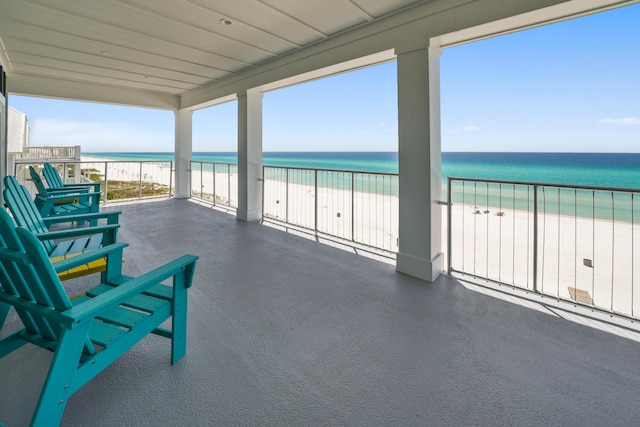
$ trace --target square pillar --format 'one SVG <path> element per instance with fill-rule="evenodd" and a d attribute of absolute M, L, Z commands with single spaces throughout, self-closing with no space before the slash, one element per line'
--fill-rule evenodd
<path fill-rule="evenodd" d="M 191 176 L 190 167 L 190 163 L 192 159 L 192 122 L 193 110 L 175 110 L 175 198 L 188 198 L 191 196 L 190 191 L 190 180 Z"/>
<path fill-rule="evenodd" d="M 252 89 L 238 95 L 238 198 L 237 219 L 247 222 L 261 220 L 262 216 L 262 100 L 263 94 L 260 89 Z"/>
<path fill-rule="evenodd" d="M 7 132 L 8 110 L 8 99 L 6 91 L 6 74 L 3 70 L 2 66 L 0 66 L 0 206 L 4 206 L 3 190 L 4 188 L 4 177 L 10 173 L 7 169 L 8 167 L 8 136 Z M 2 309 L 3 304 L 0 304 L 0 312 Z"/>
<path fill-rule="evenodd" d="M 81 146 L 78 145 L 74 147 L 74 160 L 78 163 L 75 163 L 74 168 L 74 183 L 81 183 L 82 181 L 81 170 Z"/>
<path fill-rule="evenodd" d="M 397 271 L 428 281 L 435 281 L 443 270 L 442 235 L 442 207 L 440 203 L 442 195 L 440 121 L 440 88 L 439 67 L 440 47 L 426 47 L 397 53 L 398 80 L 399 168 L 399 248 L 396 267 Z"/>

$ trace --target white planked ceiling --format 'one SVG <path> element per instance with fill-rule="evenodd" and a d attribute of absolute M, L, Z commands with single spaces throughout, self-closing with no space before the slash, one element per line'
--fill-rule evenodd
<path fill-rule="evenodd" d="M 56 78 L 69 84 L 78 83 L 179 95 L 208 83 L 236 74 L 254 66 L 393 13 L 431 0 L 3 0 L 0 6 L 0 63 L 10 78 Z"/>

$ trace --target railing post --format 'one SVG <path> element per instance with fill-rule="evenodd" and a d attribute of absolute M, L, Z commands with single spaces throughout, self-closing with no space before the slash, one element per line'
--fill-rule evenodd
<path fill-rule="evenodd" d="M 317 232 L 318 230 L 318 171 L 316 168 L 314 171 L 314 194 L 315 198 L 314 203 L 314 231 Z"/>
<path fill-rule="evenodd" d="M 355 242 L 355 185 L 355 173 L 351 171 L 351 240 Z"/>
<path fill-rule="evenodd" d="M 143 164 L 144 163 L 140 162 L 140 168 L 139 191 L 139 199 L 142 199 L 142 178 L 143 168 Z"/>
<path fill-rule="evenodd" d="M 452 181 L 451 177 L 448 177 L 447 184 L 447 271 L 450 276 L 452 269 Z"/>
<path fill-rule="evenodd" d="M 217 198 L 216 179 L 217 169 L 217 165 L 214 161 L 214 163 L 212 163 L 213 174 L 212 183 L 213 186 L 212 191 L 213 191 L 212 195 L 213 201 L 213 205 L 216 206 L 216 201 L 217 203 L 216 196 Z"/>
<path fill-rule="evenodd" d="M 203 197 L 203 190 L 204 184 L 203 179 L 204 175 L 203 174 L 203 164 L 204 163 L 200 162 L 200 186 L 200 190 L 199 192 L 201 200 Z M 215 178 L 215 169 L 213 172 Z M 193 170 L 193 166 L 191 169 Z M 215 194 L 215 189 L 214 192 Z"/>
<path fill-rule="evenodd" d="M 104 204 L 106 205 L 108 197 L 108 162 L 104 162 L 104 172 L 105 170 L 104 177 L 104 193 L 105 191 L 104 198 Z"/>
<path fill-rule="evenodd" d="M 171 198 L 173 191 L 172 192 L 173 186 L 173 175 L 174 171 L 173 166 L 173 161 L 170 161 L 170 167 L 169 172 L 170 170 L 169 183 L 169 198 Z M 191 182 L 191 179 L 188 180 Z M 190 192 L 190 196 L 191 198 L 191 194 Z"/>
<path fill-rule="evenodd" d="M 537 277 L 538 255 L 538 185 L 533 185 L 534 192 L 533 197 L 534 197 L 533 228 L 533 261 L 532 259 L 533 267 L 533 291 L 537 293 Z"/>
<path fill-rule="evenodd" d="M 261 207 L 262 212 L 261 214 L 261 218 L 260 222 L 262 223 L 264 222 L 265 212 L 265 196 L 266 170 L 266 166 L 262 165 L 262 192 L 261 196 L 262 200 Z"/>
<path fill-rule="evenodd" d="M 228 206 L 231 206 L 231 190 L 230 192 L 231 185 L 231 181 L 230 177 L 231 177 L 230 169 L 230 165 L 228 163 L 227 165 L 227 172 L 228 178 L 227 176 L 228 188 Z"/>
<path fill-rule="evenodd" d="M 285 214 L 286 222 L 289 223 L 289 168 L 285 169 L 286 174 L 285 192 L 286 190 L 285 198 Z"/>
<path fill-rule="evenodd" d="M 81 183 L 82 181 L 81 170 L 82 172 L 81 165 L 81 146 L 76 146 L 71 148 L 72 152 L 71 150 L 72 158 L 75 160 L 74 165 L 74 183 Z"/>

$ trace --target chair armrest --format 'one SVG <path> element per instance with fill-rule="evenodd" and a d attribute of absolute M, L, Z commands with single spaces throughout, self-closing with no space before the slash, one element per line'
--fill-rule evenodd
<path fill-rule="evenodd" d="M 126 243 L 113 243 L 115 244 L 108 245 L 101 248 L 88 251 L 83 253 L 75 254 L 66 259 L 51 263 L 57 273 L 63 272 L 79 266 L 81 266 L 93 261 L 103 258 L 109 254 L 119 251 L 122 252 L 125 247 L 130 246 Z"/>
<path fill-rule="evenodd" d="M 75 322 L 75 319 L 71 317 L 67 314 L 67 310 L 63 312 L 57 311 L 49 307 L 30 301 L 24 299 L 18 296 L 12 295 L 0 290 L 0 301 L 11 305 L 18 309 L 23 309 L 30 312 L 33 312 L 56 323 L 59 323 L 63 325 L 67 328 L 71 328 Z"/>
<path fill-rule="evenodd" d="M 107 232 L 112 232 L 112 230 L 116 230 L 121 226 L 118 224 L 108 224 L 106 225 L 94 226 L 61 230 L 52 231 L 35 234 L 36 238 L 41 241 L 48 240 L 65 239 L 82 236 L 99 234 Z"/>
<path fill-rule="evenodd" d="M 105 211 L 97 213 L 90 213 L 74 215 L 55 216 L 44 218 L 42 219 L 48 227 L 50 224 L 57 223 L 87 221 L 97 219 L 107 219 L 108 224 L 117 224 L 119 220 L 120 211 Z"/>
<path fill-rule="evenodd" d="M 84 193 L 88 192 L 91 188 L 71 187 L 48 187 L 46 189 L 48 193 L 57 193 L 74 192 L 78 193 L 80 192 Z"/>
<path fill-rule="evenodd" d="M 76 305 L 64 312 L 64 314 L 74 319 L 76 323 L 80 323 L 96 317 L 102 312 L 122 303 L 127 299 L 144 291 L 154 286 L 167 279 L 178 275 L 183 272 L 188 276 L 192 275 L 198 257 L 193 255 L 185 255 L 179 258 L 114 288 L 89 300 Z"/>
<path fill-rule="evenodd" d="M 69 188 L 65 190 L 57 192 L 56 193 L 75 194 L 83 196 L 88 196 L 101 195 L 102 193 L 98 191 L 87 191 L 90 189 L 72 188 L 74 189 Z"/>
<path fill-rule="evenodd" d="M 93 191 L 99 192 L 101 189 L 102 183 L 100 182 L 92 182 L 90 183 L 79 183 L 67 184 L 66 183 L 65 188 L 87 188 L 94 187 Z"/>
<path fill-rule="evenodd" d="M 78 199 L 85 199 L 96 196 L 101 195 L 101 193 L 97 192 L 84 192 L 74 190 L 67 192 L 57 192 L 53 194 L 49 194 L 45 197 L 37 194 L 37 197 L 46 200 L 54 200 L 52 201 L 61 200 L 66 200 L 75 198 Z"/>

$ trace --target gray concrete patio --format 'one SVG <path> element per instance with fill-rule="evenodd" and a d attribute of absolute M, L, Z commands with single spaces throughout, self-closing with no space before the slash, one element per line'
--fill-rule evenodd
<path fill-rule="evenodd" d="M 187 252 L 200 256 L 193 288 L 189 292 L 188 355 L 171 367 L 169 341 L 151 335 L 70 398 L 61 424 L 65 426 L 232 426 L 265 425 L 288 426 L 329 425 L 396 426 L 419 425 L 637 425 L 640 419 L 640 343 L 470 290 L 454 279 L 442 277 L 433 285 L 396 273 L 393 266 L 362 257 L 258 224 L 238 222 L 234 217 L 185 200 L 122 205 L 120 240 L 131 243 L 125 254 L 124 271 L 134 276 Z M 29 345 L 0 360 L 0 421 L 10 426 L 27 426 L 52 355 Z M 90 279 L 70 283 L 71 292 L 92 284 Z M 14 320 L 1 334 L 17 326 Z"/>

